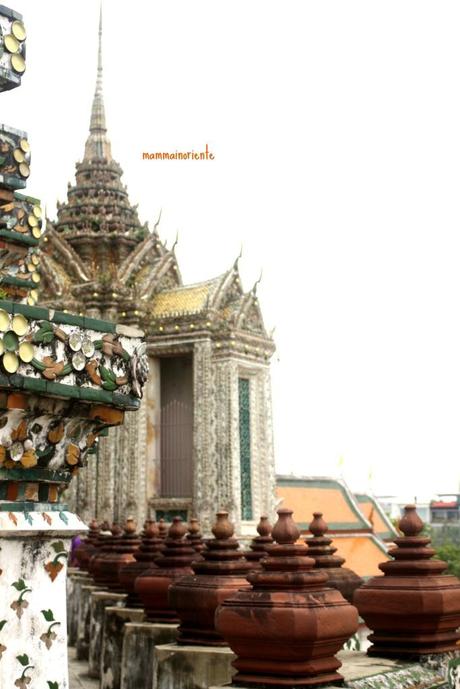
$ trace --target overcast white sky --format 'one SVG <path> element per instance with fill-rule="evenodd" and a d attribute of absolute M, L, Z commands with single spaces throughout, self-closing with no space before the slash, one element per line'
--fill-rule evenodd
<path fill-rule="evenodd" d="M 460 39 L 460 4 L 452 0 L 318 1 L 296 0 L 167 0 L 104 0 L 104 79 L 106 108 L 113 153 L 125 171 L 125 182 L 143 220 L 153 221 L 163 207 L 160 235 L 171 244 L 179 229 L 178 256 L 184 281 L 193 282 L 211 277 L 229 268 L 243 243 L 242 278 L 248 290 L 264 268 L 260 299 L 268 328 L 276 326 L 277 351 L 273 363 L 273 388 L 278 472 L 331 475 L 341 472 L 354 490 L 372 489 L 376 492 L 423 496 L 458 490 L 460 475 Z M 29 131 L 33 159 L 28 192 L 41 198 L 53 217 L 56 199 L 65 200 L 67 182 L 73 179 L 74 163 L 82 157 L 94 87 L 97 45 L 98 0 L 17 0 L 12 7 L 23 13 L 28 31 L 28 68 L 21 88 L 1 96 L 1 121 Z M 202 148 L 207 142 L 216 155 L 215 162 L 142 161 L 142 151 Z"/>

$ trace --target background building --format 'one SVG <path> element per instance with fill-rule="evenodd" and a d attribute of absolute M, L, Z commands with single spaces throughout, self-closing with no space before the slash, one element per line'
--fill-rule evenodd
<path fill-rule="evenodd" d="M 83 160 L 76 165 L 76 183 L 68 186 L 67 202 L 58 205 L 56 222 L 48 221 L 42 265 L 42 302 L 48 306 L 140 327 L 146 332 L 150 376 L 140 412 L 100 442 L 98 457 L 78 478 L 69 501 L 82 517 L 122 521 L 130 513 L 141 522 L 148 513 L 169 518 L 172 514 L 197 515 L 206 530 L 217 508 L 228 509 L 239 530 L 253 530 L 260 513 L 273 511 L 275 486 L 270 383 L 270 360 L 275 344 L 265 329 L 257 296 L 257 282 L 249 293 L 242 290 L 237 259 L 224 274 L 197 284 L 183 285 L 174 250 L 167 248 L 158 235 L 158 221 L 152 231 L 139 221 L 136 207 L 131 207 L 119 164 L 113 158 L 107 132 L 102 87 L 101 23 L 100 27 L 97 80 Z M 104 387 L 123 393 L 123 380 L 107 380 Z M 106 348 L 118 346 L 107 338 Z"/>

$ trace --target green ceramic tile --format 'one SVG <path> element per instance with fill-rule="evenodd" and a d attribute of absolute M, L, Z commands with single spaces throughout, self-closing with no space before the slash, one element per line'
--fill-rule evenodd
<path fill-rule="evenodd" d="M 0 481 L 0 500 L 4 500 L 7 499 L 7 490 L 8 482 L 6 481 Z"/>
<path fill-rule="evenodd" d="M 9 376 L 9 381 L 11 386 L 15 388 L 22 389 L 24 385 L 25 378 L 21 375 L 17 374 L 13 374 Z"/>
<path fill-rule="evenodd" d="M 108 333 L 116 333 L 116 324 L 103 320 L 86 317 L 84 317 L 84 327 L 90 329 Z"/>
<path fill-rule="evenodd" d="M 8 376 L 2 373 L 0 373 L 0 387 L 4 387 L 9 388 L 11 387 L 10 381 Z"/>
<path fill-rule="evenodd" d="M 8 312 L 9 313 L 14 313 L 14 308 L 15 304 L 13 301 L 7 300 L 0 300 L 0 308 Z"/>
<path fill-rule="evenodd" d="M 138 398 L 114 392 L 113 395 L 113 403 L 118 406 L 125 408 L 138 409 L 140 405 L 140 401 Z"/>
<path fill-rule="evenodd" d="M 0 237 L 7 239 L 19 244 L 24 244 L 30 246 L 37 246 L 40 241 L 28 235 L 23 235 L 17 232 L 2 229 L 0 232 Z"/>
<path fill-rule="evenodd" d="M 106 404 L 113 404 L 113 393 L 103 390 L 101 390 L 84 387 L 85 388 L 80 388 L 80 399 L 85 401 L 89 401 Z"/>
<path fill-rule="evenodd" d="M 24 280 L 20 279 L 10 276 L 5 276 L 0 279 L 0 284 L 7 284 L 34 289 L 36 288 L 36 284 L 29 280 Z"/>
<path fill-rule="evenodd" d="M 15 480 L 39 481 L 41 480 L 55 482 L 70 482 L 70 476 L 67 472 L 52 470 L 41 467 L 35 467 L 27 469 L 22 468 L 18 469 L 5 469 L 0 467 L 0 480 L 4 479 Z"/>
<path fill-rule="evenodd" d="M 24 390 L 29 390 L 34 392 L 38 392 L 45 393 L 46 391 L 46 380 L 39 378 L 25 378 L 23 386 Z"/>
<path fill-rule="evenodd" d="M 57 323 L 78 326 L 84 328 L 84 319 L 83 317 L 67 313 L 60 311 L 55 311 L 51 322 Z"/>
<path fill-rule="evenodd" d="M 46 392 L 51 395 L 55 395 L 61 397 L 77 399 L 81 398 L 80 397 L 80 388 L 76 386 L 69 385 L 52 382 L 46 382 Z"/>
<path fill-rule="evenodd" d="M 14 309 L 14 313 L 20 313 L 30 319 L 37 320 L 49 320 L 49 310 L 45 308 L 39 307 L 32 307 L 25 304 L 18 304 L 14 303 L 13 307 Z"/>

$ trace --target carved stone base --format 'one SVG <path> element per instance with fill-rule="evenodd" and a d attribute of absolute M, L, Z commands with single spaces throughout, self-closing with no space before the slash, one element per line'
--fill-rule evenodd
<path fill-rule="evenodd" d="M 221 685 L 230 681 L 235 671 L 231 664 L 236 656 L 228 647 L 180 646 L 174 643 L 155 647 L 154 676 L 153 686 L 157 689 L 206 689 L 211 685 Z"/>
<path fill-rule="evenodd" d="M 174 642 L 177 636 L 177 625 L 144 623 L 127 623 L 125 626 L 122 655 L 120 689 L 153 689 L 154 652 L 155 646 Z"/>
<path fill-rule="evenodd" d="M 100 677 L 103 630 L 106 607 L 115 606 L 121 607 L 126 599 L 126 595 L 109 592 L 99 591 L 95 591 L 90 593 L 90 625 L 89 648 L 89 664 L 88 673 L 90 677 Z"/>

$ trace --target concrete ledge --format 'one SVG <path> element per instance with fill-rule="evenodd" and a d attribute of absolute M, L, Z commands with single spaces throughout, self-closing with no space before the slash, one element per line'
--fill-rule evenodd
<path fill-rule="evenodd" d="M 100 675 L 100 663 L 102 648 L 102 638 L 105 610 L 109 606 L 122 606 L 127 597 L 127 594 L 120 594 L 107 591 L 94 591 L 90 593 L 90 620 L 89 643 L 89 664 L 88 673 L 90 677 L 98 678 Z"/>
<path fill-rule="evenodd" d="M 66 588 L 67 615 L 68 646 L 76 645 L 78 633 L 78 616 L 81 594 L 81 587 L 84 585 L 90 585 L 93 583 L 91 578 L 88 573 L 79 570 L 75 570 L 67 573 Z"/>
<path fill-rule="evenodd" d="M 83 584 L 80 589 L 80 598 L 78 608 L 77 640 L 76 641 L 76 658 L 79 660 L 88 660 L 89 654 L 89 641 L 90 619 L 90 596 L 91 592 L 100 590 L 100 587 Z"/>
<path fill-rule="evenodd" d="M 166 624 L 140 623 L 133 623 L 127 622 L 124 627 L 120 685 L 120 689 L 153 689 L 154 650 L 156 645 L 171 643 L 177 638 L 177 625 Z"/>
<path fill-rule="evenodd" d="M 153 688 L 158 689 L 206 689 L 211 685 L 220 686 L 230 681 L 235 671 L 231 664 L 235 657 L 234 653 L 227 647 L 189 646 L 174 644 L 156 646 L 154 656 L 154 675 Z"/>
<path fill-rule="evenodd" d="M 367 656 L 364 652 L 350 651 L 342 651 L 337 655 L 343 666 L 338 670 L 344 677 L 344 687 L 351 689 L 460 689 L 460 650 L 455 652 L 424 657 L 418 662 L 410 662 Z M 215 683 L 206 687 L 206 689 L 223 689 L 222 684 Z M 232 683 L 227 683 L 223 687 L 232 687 Z M 239 689 L 250 689 L 239 684 Z M 328 688 L 323 685 L 322 689 L 333 689 L 333 687 Z"/>
<path fill-rule="evenodd" d="M 102 638 L 102 647 L 100 663 L 100 689 L 119 689 L 120 685 L 123 641 L 125 623 L 130 622 L 143 622 L 145 617 L 145 613 L 143 609 L 110 606 L 105 608 Z"/>

